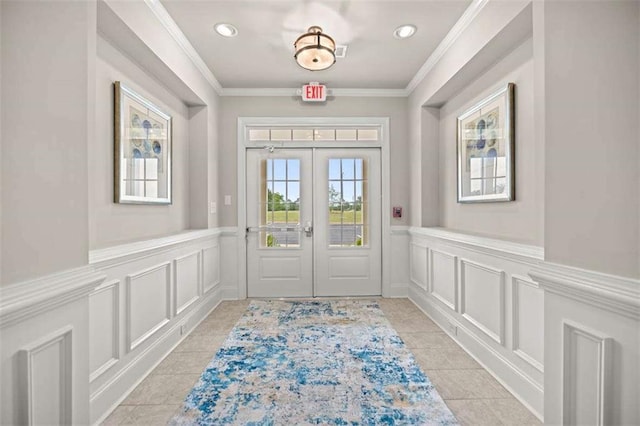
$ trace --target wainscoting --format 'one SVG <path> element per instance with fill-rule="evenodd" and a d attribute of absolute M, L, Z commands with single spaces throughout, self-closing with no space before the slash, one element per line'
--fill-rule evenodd
<path fill-rule="evenodd" d="M 53 424 L 87 424 L 89 420 L 89 385 L 88 378 L 89 362 L 89 294 L 105 280 L 105 274 L 95 272 L 91 267 L 84 267 L 0 288 L 0 338 L 1 370 L 0 391 L 1 397 L 0 424 L 12 425 Z"/>
<path fill-rule="evenodd" d="M 491 373 L 539 418 L 543 419 L 544 407 L 544 292 L 527 274 L 544 259 L 542 248 L 452 232 L 441 228 L 410 228 L 409 265 L 410 276 L 409 298 L 424 311 Z"/>
<path fill-rule="evenodd" d="M 223 238 L 228 230 L 218 229 L 190 231 L 166 237 L 126 244 L 89 252 L 89 265 L 84 267 L 0 288 L 1 382 L 2 408 L 0 412 L 0 424 L 95 424 L 105 418 L 111 411 L 224 297 L 237 299 L 237 279 L 225 285 L 221 279 L 221 259 L 225 262 L 224 250 L 235 252 L 235 227 L 230 238 Z"/>
<path fill-rule="evenodd" d="M 221 255 L 220 240 L 224 230 L 217 229 L 188 232 L 169 237 L 123 245 L 90 252 L 90 266 L 106 276 L 106 281 L 89 295 L 90 422 L 95 423 L 101 420 L 194 328 L 223 299 L 220 267 Z"/>
<path fill-rule="evenodd" d="M 532 270 L 530 274 L 545 290 L 545 419 L 550 424 L 633 425 L 640 424 L 640 410 L 638 403 L 640 396 L 640 281 L 551 263 L 545 262 Z"/>

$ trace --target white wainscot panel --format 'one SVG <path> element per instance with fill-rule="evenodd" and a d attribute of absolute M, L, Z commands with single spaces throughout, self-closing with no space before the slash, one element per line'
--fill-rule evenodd
<path fill-rule="evenodd" d="M 563 423 L 574 425 L 579 424 L 602 425 L 610 424 L 610 405 L 607 398 L 611 393 L 611 364 L 613 339 L 604 336 L 600 333 L 588 330 L 576 324 L 565 321 L 563 331 Z"/>
<path fill-rule="evenodd" d="M 514 352 L 521 358 L 530 364 L 541 372 L 543 372 L 544 349 L 544 294 L 543 290 L 539 288 L 538 284 L 524 277 L 516 276 L 512 276 L 512 301 L 513 323 L 512 327 L 513 333 L 512 339 Z"/>
<path fill-rule="evenodd" d="M 90 333 L 90 370 L 91 372 L 90 381 L 93 381 L 107 370 L 119 360 L 119 298 L 120 280 L 115 280 L 106 283 L 97 288 L 89 297 Z"/>
<path fill-rule="evenodd" d="M 291 279 L 298 280 L 301 276 L 301 260 L 300 256 L 282 257 L 266 257 L 262 256 L 260 259 L 260 275 L 261 279 L 267 279 L 284 280 Z"/>
<path fill-rule="evenodd" d="M 32 425 L 43 424 L 72 424 L 72 327 L 66 327 L 24 348 L 18 352 L 20 391 L 17 401 L 22 405 L 20 411 L 21 423 Z"/>
<path fill-rule="evenodd" d="M 329 259 L 329 279 L 352 278 L 360 278 L 365 279 L 369 278 L 370 264 L 369 256 L 331 256 Z"/>
<path fill-rule="evenodd" d="M 427 288 L 427 247 L 413 243 L 411 244 L 410 263 L 410 278 L 412 282 L 426 290 Z"/>
<path fill-rule="evenodd" d="M 174 259 L 174 283 L 176 299 L 175 315 L 178 315 L 198 300 L 200 293 L 200 273 L 201 269 L 200 262 L 200 252 L 196 252 Z"/>
<path fill-rule="evenodd" d="M 500 270 L 466 260 L 461 260 L 461 312 L 466 319 L 498 343 L 503 344 L 504 340 L 504 281 L 505 273 Z"/>
<path fill-rule="evenodd" d="M 433 296 L 440 301 L 451 310 L 457 310 L 457 275 L 456 271 L 457 257 L 447 253 L 431 249 L 429 252 L 431 261 L 430 266 L 431 277 L 430 278 L 430 291 Z"/>
<path fill-rule="evenodd" d="M 128 351 L 132 350 L 150 337 L 170 320 L 171 314 L 170 264 L 168 262 L 127 277 L 127 335 Z"/>
<path fill-rule="evenodd" d="M 202 249 L 203 269 L 203 277 L 204 293 L 207 293 L 220 283 L 220 255 L 219 244 Z"/>

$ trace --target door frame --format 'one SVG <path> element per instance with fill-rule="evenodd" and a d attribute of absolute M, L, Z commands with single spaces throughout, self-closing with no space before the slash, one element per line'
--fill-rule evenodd
<path fill-rule="evenodd" d="M 238 298 L 244 300 L 247 296 L 246 226 L 246 149 L 251 148 L 259 148 L 267 146 L 297 148 L 381 148 L 381 182 L 382 198 L 381 203 L 382 235 L 382 297 L 392 297 L 390 277 L 391 220 L 390 185 L 389 118 L 385 117 L 237 117 L 237 222 Z M 379 141 L 295 141 L 275 143 L 248 140 L 248 128 L 255 126 L 274 127 L 294 127 L 337 128 L 362 127 L 380 128 Z"/>

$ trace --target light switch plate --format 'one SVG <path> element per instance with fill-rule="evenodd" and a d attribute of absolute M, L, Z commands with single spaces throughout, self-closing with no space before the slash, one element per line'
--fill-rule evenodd
<path fill-rule="evenodd" d="M 211 201 L 213 202 L 210 202 L 210 214 L 215 214 L 217 210 L 216 202 L 215 201 Z"/>
<path fill-rule="evenodd" d="M 224 197 L 224 201 L 225 205 L 231 205 L 231 195 L 225 195 Z"/>

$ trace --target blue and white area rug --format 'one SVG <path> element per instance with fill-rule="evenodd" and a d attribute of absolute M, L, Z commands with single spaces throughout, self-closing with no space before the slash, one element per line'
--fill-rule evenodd
<path fill-rule="evenodd" d="M 169 423 L 173 425 L 211 425 L 216 424 L 277 425 L 328 424 L 334 425 L 423 424 L 446 425 L 457 424 L 456 420 L 384 315 L 375 301 L 346 300 L 342 301 L 253 301 L 186 399 L 180 412 Z"/>

